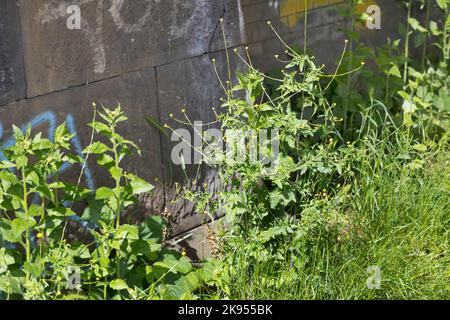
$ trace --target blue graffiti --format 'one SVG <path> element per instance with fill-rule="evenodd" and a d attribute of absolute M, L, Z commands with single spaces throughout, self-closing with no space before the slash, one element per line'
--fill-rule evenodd
<path fill-rule="evenodd" d="M 20 128 L 24 132 L 30 127 L 32 129 L 48 122 L 48 137 L 53 143 L 55 136 L 55 132 L 57 124 L 57 117 L 52 111 L 46 111 L 37 116 Z M 71 142 L 76 154 L 85 159 L 84 155 L 82 152 L 82 146 L 76 128 L 74 117 L 69 113 L 66 117 L 66 124 L 69 133 L 74 135 Z M 94 180 L 91 171 L 86 163 L 83 173 L 88 187 L 91 191 L 95 189 Z M 15 141 L 14 137 L 11 137 L 4 142 L 0 144 L 0 160 L 7 160 L 2 150 L 6 149 L 14 145 Z M 66 162 L 60 169 L 60 173 L 70 169 L 72 165 Z M 2 123 L 0 121 L 0 139 L 2 139 L 4 131 Z"/>
<path fill-rule="evenodd" d="M 57 117 L 53 112 L 45 111 L 20 128 L 24 133 L 29 127 L 32 129 L 41 125 L 48 123 L 48 139 L 54 142 L 57 123 Z M 74 118 L 71 114 L 67 114 L 65 121 L 69 133 L 73 135 L 71 143 L 75 153 L 85 160 L 86 159 L 82 151 L 83 150 L 82 145 L 77 132 Z M 95 190 L 94 180 L 91 171 L 86 163 L 83 173 L 88 189 Z M 0 161 L 7 159 L 2 151 L 14 145 L 15 141 L 14 137 L 10 137 L 3 143 L 0 142 Z M 86 229 L 96 228 L 96 225 L 92 225 L 87 222 L 82 220 L 79 216 L 76 215 L 68 218 L 77 222 Z M 6 247 L 4 248 L 14 249 L 16 245 L 0 240 L 0 247 Z M 70 169 L 72 165 L 66 162 L 59 170 L 60 173 Z M 34 234 L 30 234 L 30 240 L 32 247 L 36 246 L 36 238 Z M 3 125 L 0 120 L 0 141 L 3 137 L 4 131 Z M 67 202 L 63 205 L 70 206 L 71 202 Z M 0 301 L 3 297 L 1 291 L 0 293 Z"/>

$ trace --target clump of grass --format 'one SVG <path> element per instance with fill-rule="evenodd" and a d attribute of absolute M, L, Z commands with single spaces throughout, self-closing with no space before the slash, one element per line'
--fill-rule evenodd
<path fill-rule="evenodd" d="M 352 193 L 337 191 L 335 195 L 327 197 L 327 202 L 317 213 L 317 225 L 313 233 L 293 246 L 285 242 L 285 251 L 287 255 L 294 250 L 298 256 L 291 269 L 287 260 L 283 269 L 274 270 L 273 265 L 261 259 L 252 268 L 252 273 L 239 271 L 248 269 L 248 257 L 243 255 L 234 260 L 237 264 L 233 267 L 235 279 L 231 297 L 238 299 L 447 299 L 450 295 L 450 277 L 449 234 L 450 213 L 448 208 L 449 190 L 449 155 L 445 150 L 449 139 L 445 138 L 434 150 L 414 156 L 410 151 L 407 158 L 397 144 L 389 143 L 375 145 L 367 139 L 357 147 L 356 151 L 360 156 L 356 169 L 360 176 L 351 184 Z M 373 273 L 367 271 L 372 265 L 380 269 L 380 285 L 379 289 L 367 287 Z M 320 217 L 347 217 L 341 221 L 333 219 L 323 222 Z M 276 275 L 270 280 L 266 275 Z M 419 159 L 422 165 L 416 167 Z"/>
<path fill-rule="evenodd" d="M 206 192 L 190 193 L 200 212 L 225 213 L 228 227 L 221 236 L 219 252 L 223 271 L 229 279 L 218 295 L 236 299 L 449 299 L 450 259 L 448 252 L 450 213 L 448 206 L 449 193 L 448 110 L 445 106 L 449 100 L 448 53 L 446 48 L 449 41 L 447 24 L 429 31 L 444 43 L 439 61 L 429 61 L 426 69 L 415 69 L 407 50 L 404 58 L 395 57 L 400 39 L 372 56 L 352 43 L 345 42 L 342 55 L 334 74 L 326 74 L 323 67 L 317 66 L 313 57 L 288 45 L 268 21 L 269 26 L 285 47 L 285 57 L 275 56 L 285 67 L 275 76 L 268 76 L 255 68 L 247 47 L 243 57 L 236 48 L 235 53 L 248 67 L 246 74 L 237 74 L 237 84 L 233 86 L 230 71 L 226 87 L 221 80 L 226 98 L 217 117 L 223 131 L 240 130 L 242 154 L 235 159 L 223 153 L 220 147 L 211 151 L 220 162 L 204 160 L 218 170 L 222 188 L 215 197 Z M 278 149 L 271 142 L 259 147 L 259 151 L 272 158 L 272 163 L 254 162 L 247 155 L 254 145 L 253 136 L 278 131 Z M 366 93 L 349 85 L 365 79 L 362 74 L 373 80 L 364 84 Z M 366 63 L 369 59 L 376 64 L 375 70 L 368 70 Z M 448 21 L 448 6 L 440 7 Z M 352 9 L 356 2 L 349 1 Z M 227 143 L 232 139 L 225 135 Z M 405 40 L 408 49 L 408 35 Z"/>

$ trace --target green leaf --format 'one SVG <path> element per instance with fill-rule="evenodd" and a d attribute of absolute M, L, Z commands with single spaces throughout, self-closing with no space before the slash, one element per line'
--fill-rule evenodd
<path fill-rule="evenodd" d="M 22 240 L 23 233 L 28 229 L 35 225 L 36 223 L 34 219 L 30 217 L 30 218 L 19 217 L 11 221 L 4 219 L 0 221 L 0 232 L 2 235 L 3 239 L 9 242 L 14 243 L 20 243 Z"/>
<path fill-rule="evenodd" d="M 139 224 L 139 235 L 140 239 L 147 240 L 153 239 L 159 241 L 162 237 L 164 226 L 164 221 L 162 217 L 158 216 L 151 216 L 146 219 L 140 226 Z"/>
<path fill-rule="evenodd" d="M 3 276 L 1 277 L 0 278 L 0 291 L 2 291 L 7 294 L 19 294 L 22 292 L 21 288 L 21 284 L 20 279 L 12 276 Z"/>
<path fill-rule="evenodd" d="M 112 151 L 111 148 L 110 148 L 103 143 L 99 142 L 95 142 L 83 150 L 83 153 L 88 154 L 86 153 L 95 154 L 102 154 L 106 152 L 110 152 Z"/>
<path fill-rule="evenodd" d="M 408 22 L 412 29 L 413 29 L 420 32 L 428 32 L 428 30 L 420 25 L 420 22 L 414 18 L 410 18 L 409 17 Z"/>
<path fill-rule="evenodd" d="M 159 124 L 157 120 L 156 120 L 150 116 L 146 116 L 145 118 L 148 123 L 152 126 L 153 126 L 161 132 L 167 138 L 169 138 L 169 135 L 165 129 Z"/>
<path fill-rule="evenodd" d="M 184 294 L 188 293 L 192 293 L 197 290 L 200 286 L 200 280 L 199 276 L 197 272 L 190 272 L 190 273 L 182 277 L 175 282 L 175 286 L 174 287 L 176 294 L 177 298 L 182 299 Z"/>
<path fill-rule="evenodd" d="M 430 29 L 431 33 L 435 36 L 439 36 L 441 34 L 441 30 L 440 32 L 437 22 L 433 21 L 430 21 Z"/>
<path fill-rule="evenodd" d="M 184 274 L 186 274 L 193 270 L 193 267 L 188 258 L 184 256 L 182 256 L 179 260 L 176 266 L 176 270 L 181 273 Z"/>
<path fill-rule="evenodd" d="M 138 178 L 135 178 L 130 182 L 133 192 L 134 195 L 151 192 L 153 189 L 154 191 L 154 186 L 151 184 L 142 179 Z"/>
<path fill-rule="evenodd" d="M 60 208 L 48 209 L 48 214 L 49 216 L 62 217 L 68 217 L 75 216 L 76 214 L 72 209 L 64 207 L 58 207 Z"/>
<path fill-rule="evenodd" d="M 92 122 L 94 123 L 89 123 L 89 126 L 93 128 L 96 132 L 101 134 L 107 136 L 111 134 L 111 128 L 105 124 L 101 122 Z"/>
<path fill-rule="evenodd" d="M 108 170 L 110 173 L 112 178 L 116 180 L 121 178 L 123 174 L 123 170 L 120 168 L 118 168 L 114 166 Z"/>
<path fill-rule="evenodd" d="M 403 91 L 398 91 L 398 94 L 405 100 L 409 101 L 411 99 L 409 94 L 407 92 Z"/>
<path fill-rule="evenodd" d="M 117 290 L 117 291 L 129 289 L 129 288 L 125 281 L 121 279 L 115 279 L 109 283 L 109 285 L 113 290 Z"/>
<path fill-rule="evenodd" d="M 113 158 L 109 155 L 105 153 L 98 156 L 97 163 L 101 166 L 106 168 L 110 168 L 114 166 L 115 164 L 115 162 Z"/>
<path fill-rule="evenodd" d="M 24 167 L 27 166 L 28 162 L 28 158 L 25 156 L 18 156 L 16 159 L 16 166 L 19 170 L 20 169 Z"/>
<path fill-rule="evenodd" d="M 32 204 L 29 208 L 28 212 L 30 216 L 34 217 L 39 216 L 41 216 L 43 212 L 43 210 L 42 206 L 34 204 Z"/>
<path fill-rule="evenodd" d="M 448 4 L 447 5 L 447 0 L 437 0 L 437 3 L 441 10 L 442 10 L 446 11 Z"/>
<path fill-rule="evenodd" d="M 16 165 L 13 163 L 9 161 L 1 161 L 0 164 L 0 169 L 7 169 L 14 168 Z"/>
<path fill-rule="evenodd" d="M 148 258 L 146 259 L 152 260 L 156 259 L 158 257 L 158 253 L 160 252 L 162 247 L 161 244 L 158 244 L 151 240 L 144 240 L 140 239 L 131 243 L 131 247 L 133 255 L 143 255 Z"/>
<path fill-rule="evenodd" d="M 125 224 L 123 225 L 119 225 L 121 226 L 117 229 L 117 233 L 118 235 L 121 239 L 125 238 L 128 239 L 132 239 L 136 240 L 139 239 L 139 233 L 138 226 L 134 225 L 130 225 Z"/>
<path fill-rule="evenodd" d="M 402 107 L 403 111 L 407 114 L 411 114 L 415 112 L 417 109 L 417 107 L 415 103 L 411 102 L 408 100 L 404 100 Z"/>
<path fill-rule="evenodd" d="M 15 264 L 15 260 L 13 256 L 4 248 L 0 248 L 0 274 L 1 274 L 7 271 L 9 266 Z"/>
<path fill-rule="evenodd" d="M 106 187 L 102 187 L 98 189 L 97 188 L 95 200 L 102 200 L 109 199 L 115 197 L 115 195 L 112 189 Z"/>
<path fill-rule="evenodd" d="M 395 65 L 393 65 L 389 71 L 389 75 L 392 75 L 399 78 L 402 78 L 399 68 Z"/>
<path fill-rule="evenodd" d="M 65 296 L 61 299 L 64 300 L 75 300 L 73 301 L 78 300 L 88 300 L 89 298 L 90 297 L 80 294 L 70 294 Z"/>
<path fill-rule="evenodd" d="M 24 136 L 22 130 L 18 127 L 15 125 L 13 125 L 13 134 L 14 138 L 16 141 L 20 141 L 23 140 Z"/>
<path fill-rule="evenodd" d="M 428 150 L 426 149 L 428 149 L 426 145 L 422 144 L 417 144 L 413 146 L 413 149 L 417 150 L 415 151 L 424 152 Z"/>

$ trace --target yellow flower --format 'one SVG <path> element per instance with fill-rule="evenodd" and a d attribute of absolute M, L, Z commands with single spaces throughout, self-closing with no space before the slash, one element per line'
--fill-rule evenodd
<path fill-rule="evenodd" d="M 181 254 L 183 255 L 181 256 L 186 256 L 186 252 L 185 248 L 183 248 Z"/>
<path fill-rule="evenodd" d="M 44 233 L 40 232 L 37 234 L 37 238 L 39 239 L 43 238 L 43 234 Z"/>

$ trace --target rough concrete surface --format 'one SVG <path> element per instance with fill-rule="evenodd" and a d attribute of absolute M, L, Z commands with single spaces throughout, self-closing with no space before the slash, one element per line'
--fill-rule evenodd
<path fill-rule="evenodd" d="M 13 0 L 2 0 L 0 3 L 0 105 L 13 101 L 21 99 L 25 97 L 25 87 L 21 41 L 20 37 L 17 36 L 20 34 L 19 23 L 19 18 L 15 1 Z"/>
<path fill-rule="evenodd" d="M 31 97 L 78 85 L 103 79 L 119 74 L 152 66 L 162 65 L 177 60 L 201 55 L 210 51 L 210 48 L 218 49 L 221 42 L 219 20 L 226 12 L 228 44 L 235 45 L 240 43 L 238 15 L 236 1 L 224 0 L 194 0 L 188 1 L 166 0 L 136 0 L 132 1 L 114 0 L 65 0 L 51 1 L 19 0 L 24 43 L 25 61 L 27 71 L 27 95 Z M 71 16 L 65 12 L 69 5 L 80 5 L 81 28 L 72 30 L 66 27 L 67 19 Z"/>

